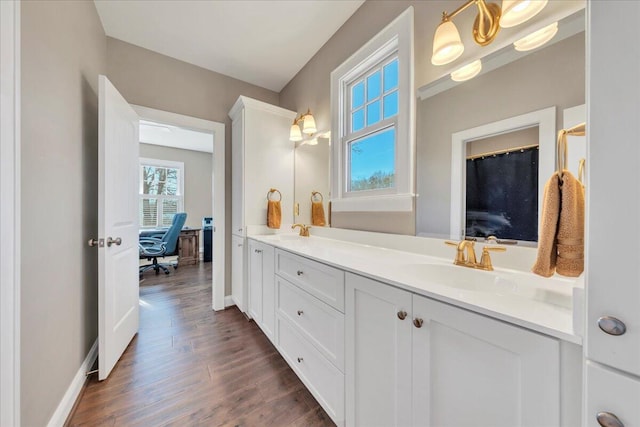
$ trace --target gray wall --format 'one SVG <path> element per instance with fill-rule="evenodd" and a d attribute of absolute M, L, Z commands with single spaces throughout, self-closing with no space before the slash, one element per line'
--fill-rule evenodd
<path fill-rule="evenodd" d="M 451 139 L 452 133 L 555 105 L 557 109 L 556 124 L 561 127 L 563 109 L 585 103 L 585 38 L 582 32 L 489 73 L 477 77 L 465 83 L 418 103 L 417 110 L 417 191 L 420 196 L 417 200 L 417 232 L 438 236 L 448 236 L 450 227 Z"/>
<path fill-rule="evenodd" d="M 98 73 L 106 73 L 106 38 L 92 1 L 45 2 L 21 1 L 21 87 L 22 95 L 21 199 L 21 419 L 24 426 L 46 426 L 97 336 L 97 250 L 87 247 L 86 240 L 97 231 L 97 179 Z"/>
<path fill-rule="evenodd" d="M 239 96 L 244 95 L 266 102 L 277 105 L 279 100 L 278 94 L 272 91 L 162 55 L 113 38 L 107 38 L 107 61 L 108 65 L 107 76 L 128 102 L 138 105 L 223 123 L 226 125 L 226 198 L 225 202 L 227 223 L 226 238 L 226 253 L 230 255 L 231 247 L 231 122 L 228 116 L 229 111 Z M 225 285 L 225 295 L 229 295 L 231 290 L 230 279 L 230 257 L 227 258 Z"/>
<path fill-rule="evenodd" d="M 197 228 L 202 227 L 202 218 L 206 216 L 213 216 L 212 206 L 212 175 L 213 171 L 212 164 L 213 158 L 212 154 L 204 152 L 140 143 L 140 157 L 183 162 L 184 164 L 184 210 L 187 214 L 186 226 Z M 203 242 L 201 238 L 200 245 L 202 246 Z"/>

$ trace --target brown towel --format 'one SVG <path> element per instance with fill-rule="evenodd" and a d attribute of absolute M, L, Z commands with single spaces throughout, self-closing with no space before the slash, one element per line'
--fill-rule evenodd
<path fill-rule="evenodd" d="M 323 204 L 321 201 L 312 201 L 312 210 L 311 214 L 312 218 L 312 225 L 317 226 L 326 226 L 325 215 Z"/>
<path fill-rule="evenodd" d="M 267 217 L 267 227 L 275 229 L 279 229 L 281 225 L 281 206 L 280 201 L 268 200 Z"/>
<path fill-rule="evenodd" d="M 540 225 L 537 260 L 532 269 L 533 273 L 546 277 L 552 276 L 556 270 L 558 274 L 573 277 L 579 276 L 584 268 L 584 192 L 582 184 L 566 169 L 563 173 L 563 184 L 555 172 L 545 185 L 542 215 Z"/>

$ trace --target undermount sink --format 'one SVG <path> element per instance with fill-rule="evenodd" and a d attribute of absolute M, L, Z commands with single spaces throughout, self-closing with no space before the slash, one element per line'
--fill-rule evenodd
<path fill-rule="evenodd" d="M 520 272 L 486 271 L 453 265 L 441 264 L 408 264 L 400 268 L 404 273 L 428 282 L 453 288 L 463 291 L 468 291 L 480 293 L 489 293 L 501 296 L 531 299 L 571 309 L 572 305 L 572 286 L 569 280 L 558 278 L 542 278 L 531 273 Z"/>

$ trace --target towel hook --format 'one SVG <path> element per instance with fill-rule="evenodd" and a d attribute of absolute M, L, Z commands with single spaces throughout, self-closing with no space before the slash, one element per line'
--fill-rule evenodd
<path fill-rule="evenodd" d="M 279 197 L 280 198 L 276 201 L 281 201 L 282 199 L 282 195 L 280 191 L 274 188 L 271 188 L 267 194 L 267 200 L 272 200 L 271 197 L 273 193 L 278 193 Z"/>
<path fill-rule="evenodd" d="M 319 202 L 323 202 L 323 196 L 320 192 L 316 191 L 312 191 L 311 196 L 311 201 L 314 202 L 319 200 L 316 200 L 317 196 L 321 197 L 320 198 Z"/>
<path fill-rule="evenodd" d="M 557 174 L 562 182 L 563 172 L 567 167 L 568 148 L 567 147 L 567 136 L 584 136 L 586 133 L 586 123 L 582 123 L 567 129 L 563 129 L 558 132 L 557 147 Z"/>

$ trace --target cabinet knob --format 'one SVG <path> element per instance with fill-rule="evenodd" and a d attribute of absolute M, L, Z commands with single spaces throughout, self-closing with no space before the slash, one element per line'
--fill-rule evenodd
<path fill-rule="evenodd" d="M 407 312 L 403 310 L 402 310 L 397 313 L 397 317 L 401 320 L 404 320 L 406 318 L 407 314 Z"/>
<path fill-rule="evenodd" d="M 297 272 L 298 277 L 299 276 L 303 275 L 303 271 L 299 270 Z"/>
<path fill-rule="evenodd" d="M 603 316 L 598 319 L 598 325 L 602 331 L 608 334 L 616 336 L 623 335 L 626 331 L 626 326 L 623 322 L 616 318 L 611 316 Z"/>
<path fill-rule="evenodd" d="M 241 232 L 242 230 L 242 228 L 239 228 L 238 231 Z"/>
<path fill-rule="evenodd" d="M 609 412 L 598 412 L 596 419 L 600 426 L 605 427 L 624 427 L 624 425 L 617 416 Z"/>
<path fill-rule="evenodd" d="M 302 357 L 298 357 L 297 359 L 298 363 L 300 363 L 304 360 L 303 359 Z"/>
<path fill-rule="evenodd" d="M 303 310 L 298 310 L 297 312 L 298 316 L 300 316 L 304 313 Z"/>
<path fill-rule="evenodd" d="M 424 322 L 423 319 L 419 318 L 415 318 L 413 321 L 414 326 L 417 328 L 421 328 Z"/>

